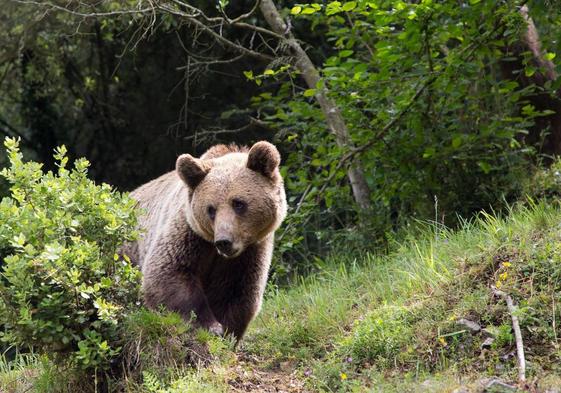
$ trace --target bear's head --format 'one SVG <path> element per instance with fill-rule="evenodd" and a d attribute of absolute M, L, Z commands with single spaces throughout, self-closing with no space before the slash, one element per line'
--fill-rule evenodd
<path fill-rule="evenodd" d="M 282 178 L 279 172 L 280 155 L 275 146 L 267 142 L 262 141 L 254 144 L 248 152 L 233 151 L 216 158 L 204 159 L 197 159 L 188 154 L 181 155 L 176 161 L 176 171 L 188 188 L 188 199 L 185 211 L 189 225 L 199 236 L 215 245 L 219 254 L 227 258 L 233 258 L 241 254 L 248 246 L 260 242 L 275 231 L 280 225 L 286 214 L 286 200 Z"/>

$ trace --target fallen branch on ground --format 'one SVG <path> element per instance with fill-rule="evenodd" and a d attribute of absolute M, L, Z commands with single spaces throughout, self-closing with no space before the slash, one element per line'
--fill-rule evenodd
<path fill-rule="evenodd" d="M 493 286 L 491 287 L 494 294 L 502 298 L 506 301 L 507 307 L 512 320 L 512 324 L 514 332 L 517 351 L 518 365 L 518 382 L 521 384 L 525 383 L 526 379 L 525 373 L 526 369 L 526 365 L 524 353 L 524 349 L 521 331 L 520 329 L 518 317 L 516 316 L 516 312 L 517 308 L 514 303 L 511 297 L 506 293 Z"/>

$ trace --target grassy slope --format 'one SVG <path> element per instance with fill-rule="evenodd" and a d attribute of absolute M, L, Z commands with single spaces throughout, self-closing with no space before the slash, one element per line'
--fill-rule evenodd
<path fill-rule="evenodd" d="M 314 391 L 451 391 L 462 383 L 475 389 L 476 381 L 484 376 L 497 375 L 511 381 L 516 379 L 516 359 L 509 315 L 503 301 L 491 296 L 490 285 L 497 285 L 510 294 L 519 306 L 530 382 L 542 392 L 548 386 L 561 386 L 559 361 L 561 357 L 559 342 L 561 318 L 561 210 L 550 206 L 541 205 L 528 209 L 519 209 L 503 220 L 488 215 L 465 225 L 461 231 L 451 232 L 441 228 L 427 227 L 422 233 L 399 245 L 391 255 L 382 257 L 367 255 L 354 259 L 344 256 L 333 257 L 325 271 L 307 279 L 289 290 L 269 291 L 262 312 L 252 325 L 237 357 L 219 340 L 200 334 L 199 340 L 209 342 L 216 361 L 195 371 L 175 366 L 164 382 L 148 370 L 143 385 L 128 384 L 131 390 L 180 392 L 189 387 L 190 391 L 266 390 L 269 385 L 282 384 L 287 391 L 309 390 Z M 31 372 L 27 362 L 20 361 L 19 367 L 9 370 L 0 361 L 0 386 L 5 386 L 19 376 L 21 382 L 28 375 L 40 374 L 45 366 L 35 362 L 36 373 Z M 480 324 L 494 334 L 495 340 L 490 348 L 480 348 L 485 334 L 471 334 L 456 323 L 459 318 L 467 318 Z"/>
<path fill-rule="evenodd" d="M 529 366 L 529 378 L 547 375 L 555 381 L 556 367 L 561 357 L 558 341 L 561 314 L 558 305 L 561 300 L 561 212 L 554 207 L 538 206 L 529 209 L 519 209 L 504 220 L 485 215 L 454 233 L 436 228 L 427 228 L 425 234 L 404 243 L 388 257 L 366 256 L 360 260 L 334 259 L 338 267 L 307 280 L 294 289 L 270 294 L 263 311 L 251 330 L 245 344 L 246 350 L 260 357 L 272 367 L 290 361 L 300 370 L 310 388 L 325 391 L 370 387 L 375 391 L 405 390 L 403 380 L 412 380 L 409 389 L 437 391 L 458 387 L 460 378 L 479 378 L 483 375 L 499 375 L 512 380 L 516 378 L 516 363 L 510 317 L 503 302 L 491 295 L 490 285 L 497 285 L 512 295 L 520 307 L 520 315 Z M 455 322 L 461 318 L 468 318 L 495 332 L 496 339 L 491 348 L 481 350 L 482 334 L 471 335 Z M 421 384 L 428 376 L 443 373 L 441 378 Z"/>

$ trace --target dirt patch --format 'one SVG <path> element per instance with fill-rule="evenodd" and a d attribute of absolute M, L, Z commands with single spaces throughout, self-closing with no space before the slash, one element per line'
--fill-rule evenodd
<path fill-rule="evenodd" d="M 233 377 L 228 382 L 233 392 L 253 392 L 276 393 L 305 393 L 310 391 L 304 388 L 304 382 L 293 367 L 280 367 L 273 369 L 263 369 L 258 366 L 263 363 L 256 357 L 250 356 L 246 354 L 240 354 L 238 357 L 238 362 L 233 369 L 234 373 Z"/>

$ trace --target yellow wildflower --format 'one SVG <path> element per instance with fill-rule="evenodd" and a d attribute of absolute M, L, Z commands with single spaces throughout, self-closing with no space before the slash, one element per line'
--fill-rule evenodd
<path fill-rule="evenodd" d="M 511 263 L 507 261 L 505 262 L 503 262 L 503 267 L 506 267 L 507 268 L 511 266 Z"/>
<path fill-rule="evenodd" d="M 442 346 L 447 346 L 447 343 L 444 337 L 439 337 L 438 341 L 439 341 Z"/>
<path fill-rule="evenodd" d="M 347 379 L 347 377 L 346 373 L 341 373 L 340 376 L 341 380 L 343 381 Z"/>

